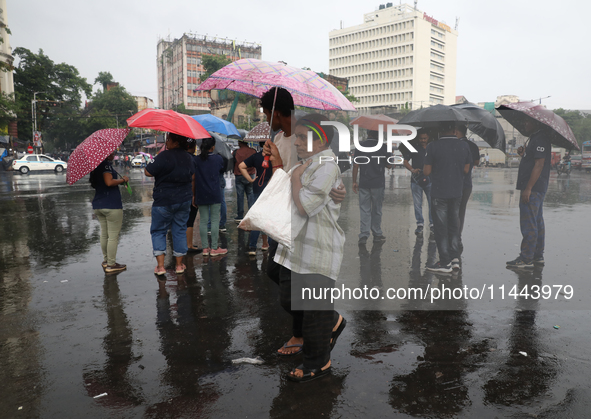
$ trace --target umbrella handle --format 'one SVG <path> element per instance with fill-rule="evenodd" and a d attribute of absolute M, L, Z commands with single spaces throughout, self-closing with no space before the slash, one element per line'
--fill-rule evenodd
<path fill-rule="evenodd" d="M 274 98 L 273 102 L 271 115 L 271 119 L 269 123 L 269 138 L 272 138 L 272 125 L 274 113 L 275 106 L 277 93 L 278 87 L 275 87 Z M 268 167 L 268 166 L 269 165 L 265 166 Z"/>
<path fill-rule="evenodd" d="M 265 157 L 264 155 L 264 160 L 261 165 L 265 169 L 270 167 L 269 161 L 270 157 L 271 156 L 267 155 Z"/>

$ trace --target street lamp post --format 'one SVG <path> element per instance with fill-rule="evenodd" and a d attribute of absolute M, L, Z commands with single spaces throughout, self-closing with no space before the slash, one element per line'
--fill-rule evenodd
<path fill-rule="evenodd" d="M 34 92 L 34 97 L 31 103 L 32 107 L 32 140 L 34 140 L 35 136 L 35 132 L 37 131 L 37 127 L 36 108 L 36 95 L 39 94 L 44 94 L 47 92 Z"/>

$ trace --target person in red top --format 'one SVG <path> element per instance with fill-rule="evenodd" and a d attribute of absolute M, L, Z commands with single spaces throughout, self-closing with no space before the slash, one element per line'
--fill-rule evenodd
<path fill-rule="evenodd" d="M 240 163 L 241 163 L 256 152 L 255 150 L 249 147 L 247 143 L 243 141 L 239 141 L 239 149 L 233 153 L 234 159 L 234 170 L 237 200 L 237 214 L 235 221 L 239 223 L 243 219 L 244 213 L 244 194 L 246 193 L 249 210 L 254 203 L 253 184 L 243 176 L 239 168 Z M 256 168 L 250 168 L 247 170 L 250 175 L 256 174 Z"/>

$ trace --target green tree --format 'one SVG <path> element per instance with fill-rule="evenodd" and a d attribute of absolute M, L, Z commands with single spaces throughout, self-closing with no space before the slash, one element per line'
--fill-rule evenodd
<path fill-rule="evenodd" d="M 65 150 L 73 148 L 96 130 L 107 128 L 126 127 L 126 119 L 137 112 L 137 102 L 126 90 L 123 86 L 116 86 L 107 91 L 98 90 L 92 97 L 86 109 L 82 111 L 77 110 L 73 112 L 69 109 L 58 109 L 49 118 L 44 137 L 46 141 L 50 140 L 54 147 Z"/>
<path fill-rule="evenodd" d="M 93 96 L 89 106 L 92 111 L 100 111 L 104 110 L 109 112 L 113 115 L 120 115 L 126 117 L 123 119 L 126 119 L 137 112 L 137 103 L 134 97 L 126 91 L 126 89 L 122 86 L 116 86 L 107 91 L 98 90 Z"/>
<path fill-rule="evenodd" d="M 560 108 L 553 111 L 558 115 L 561 116 L 571 128 L 571 129 L 580 146 L 584 141 L 591 141 L 591 116 L 584 114 L 577 110 L 567 110 Z"/>
<path fill-rule="evenodd" d="M 37 100 L 49 100 L 58 102 L 60 113 L 78 114 L 83 92 L 88 98 L 91 94 L 92 87 L 84 78 L 80 76 L 78 70 L 74 67 L 65 63 L 56 64 L 49 57 L 44 54 L 42 49 L 36 54 L 25 48 L 19 47 L 13 50 L 13 54 L 18 60 L 18 65 L 14 71 L 15 96 L 17 108 L 19 139 L 30 142 L 32 134 L 32 126 L 31 103 L 35 92 L 44 92 L 37 95 Z M 53 108 L 49 109 L 46 102 L 38 102 L 37 126 L 39 130 L 45 131 L 47 125 L 55 115 Z"/>
<path fill-rule="evenodd" d="M 204 68 L 204 73 L 200 77 L 200 82 L 203 82 L 214 73 L 225 66 L 231 63 L 233 61 L 224 55 L 202 55 L 202 64 Z"/>
<path fill-rule="evenodd" d="M 111 73 L 109 72 L 99 72 L 99 74 L 95 79 L 94 84 L 99 84 L 103 86 L 103 91 L 107 91 L 107 85 L 111 83 L 114 83 L 114 79 Z"/>

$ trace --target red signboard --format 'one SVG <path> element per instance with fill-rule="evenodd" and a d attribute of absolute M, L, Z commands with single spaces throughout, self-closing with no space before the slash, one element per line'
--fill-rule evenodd
<path fill-rule="evenodd" d="M 27 149 L 27 150 L 29 154 L 33 154 L 34 151 L 32 146 L 30 144 Z"/>

